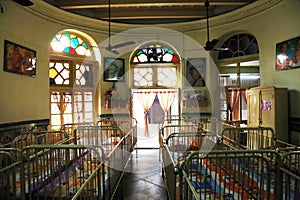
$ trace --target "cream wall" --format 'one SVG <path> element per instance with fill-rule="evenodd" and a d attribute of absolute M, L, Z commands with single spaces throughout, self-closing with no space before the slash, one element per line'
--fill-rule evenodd
<path fill-rule="evenodd" d="M 64 16 L 57 16 L 62 20 L 59 21 L 48 18 L 41 17 L 9 0 L 3 0 L 4 13 L 0 13 L 0 67 L 3 68 L 3 50 L 4 40 L 8 40 L 35 50 L 37 51 L 37 74 L 36 78 L 29 77 L 5 72 L 0 69 L 0 78 L 1 82 L 0 89 L 1 96 L 0 101 L 0 124 L 3 123 L 28 120 L 43 119 L 49 118 L 49 91 L 48 74 L 49 52 L 49 43 L 54 34 L 59 31 L 68 28 L 72 28 L 80 30 L 87 33 L 98 43 L 102 41 L 108 34 L 103 32 L 106 27 L 78 26 L 63 22 Z M 260 49 L 261 77 L 261 83 L 264 85 L 274 85 L 280 87 L 287 87 L 290 92 L 290 116 L 295 117 L 300 117 L 300 78 L 299 80 L 300 69 L 284 71 L 275 71 L 275 47 L 276 43 L 295 37 L 300 36 L 300 27 L 297 22 L 300 17 L 299 9 L 300 5 L 300 0 L 285 0 L 267 10 L 263 11 L 245 19 L 234 22 L 230 22 L 223 25 L 214 25 L 212 22 L 211 31 L 211 39 L 224 36 L 231 32 L 244 31 L 254 34 L 258 40 Z M 167 28 L 180 30 L 190 36 L 204 45 L 206 38 L 205 26 L 202 26 L 198 29 L 192 28 L 187 22 L 188 26 L 174 25 L 165 25 Z M 121 25 L 119 29 L 121 31 L 130 27 Z"/>
<path fill-rule="evenodd" d="M 48 100 L 49 96 L 48 92 L 49 86 L 49 82 L 46 74 L 48 73 L 49 51 L 49 44 L 51 36 L 58 29 L 58 25 L 53 24 L 38 18 L 11 1 L 2 1 L 1 3 L 4 9 L 4 13 L 0 13 L 0 61 L 1 65 L 0 76 L 1 81 L 0 90 L 1 97 L 0 100 L 0 123 L 21 121 L 43 119 L 49 118 L 48 111 Z M 35 78 L 6 72 L 3 71 L 3 53 L 4 40 L 8 40 L 37 51 L 37 74 Z"/>

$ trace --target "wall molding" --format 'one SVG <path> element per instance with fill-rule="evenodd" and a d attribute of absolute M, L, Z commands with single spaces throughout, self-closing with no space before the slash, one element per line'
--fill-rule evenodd
<path fill-rule="evenodd" d="M 43 18 L 53 22 L 68 26 L 69 27 L 95 31 L 96 32 L 107 33 L 108 22 L 78 15 L 62 10 L 51 5 L 43 1 L 37 0 L 31 0 L 35 5 L 28 7 L 24 8 L 36 15 Z M 212 27 L 234 22 L 250 17 L 266 10 L 274 6 L 283 2 L 282 0 L 260 0 L 234 11 L 218 16 L 214 17 L 210 19 L 210 27 Z M 122 32 L 133 29 L 145 27 L 161 27 L 168 28 L 182 32 L 197 30 L 206 28 L 206 20 L 199 20 L 191 22 L 176 23 L 153 25 L 137 25 L 116 23 L 112 23 L 111 30 L 113 33 L 117 33 Z"/>

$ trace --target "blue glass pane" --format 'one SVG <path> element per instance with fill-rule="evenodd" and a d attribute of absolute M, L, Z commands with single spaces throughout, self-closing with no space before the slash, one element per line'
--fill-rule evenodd
<path fill-rule="evenodd" d="M 63 35 L 69 38 L 70 38 L 70 34 L 68 33 L 64 33 Z"/>
<path fill-rule="evenodd" d="M 71 47 L 74 48 L 78 48 L 76 47 L 80 44 L 79 43 L 77 38 L 72 38 L 74 39 L 71 39 L 70 43 L 71 41 Z"/>
<path fill-rule="evenodd" d="M 171 50 L 169 50 L 168 53 L 169 53 L 173 55 L 174 55 L 174 52 Z"/>
<path fill-rule="evenodd" d="M 88 46 L 84 41 L 81 45 L 88 49 Z"/>
<path fill-rule="evenodd" d="M 68 47 L 69 48 L 65 48 L 63 52 L 68 53 L 70 53 L 70 48 Z"/>

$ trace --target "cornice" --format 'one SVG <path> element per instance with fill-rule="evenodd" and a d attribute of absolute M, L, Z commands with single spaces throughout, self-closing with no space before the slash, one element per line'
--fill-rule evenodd
<path fill-rule="evenodd" d="M 58 23 L 64 25 L 69 28 L 78 28 L 87 30 L 91 30 L 97 32 L 107 32 L 108 25 L 106 21 L 99 20 L 86 17 L 67 12 L 42 1 L 38 0 L 31 0 L 35 5 L 26 8 L 34 14 L 53 22 Z M 259 0 L 255 2 L 239 9 L 222 15 L 211 18 L 209 22 L 211 27 L 217 26 L 241 20 L 250 17 L 266 10 L 282 2 L 282 0 Z M 113 33 L 117 33 L 122 32 L 133 29 L 145 27 L 156 27 L 169 28 L 180 32 L 184 32 L 197 30 L 206 28 L 206 20 L 198 20 L 192 22 L 176 23 L 153 25 L 137 25 L 116 23 L 112 23 L 111 30 Z"/>

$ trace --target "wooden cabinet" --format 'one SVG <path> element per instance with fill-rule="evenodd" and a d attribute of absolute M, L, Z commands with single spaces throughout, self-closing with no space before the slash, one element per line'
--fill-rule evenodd
<path fill-rule="evenodd" d="M 250 89 L 247 93 L 247 113 L 248 118 L 247 121 L 249 127 L 259 127 L 257 126 L 266 127 L 272 127 L 276 135 L 277 139 L 287 142 L 289 142 L 288 123 L 288 92 L 287 88 L 278 88 L 270 86 L 261 86 L 259 87 L 255 87 Z"/>

